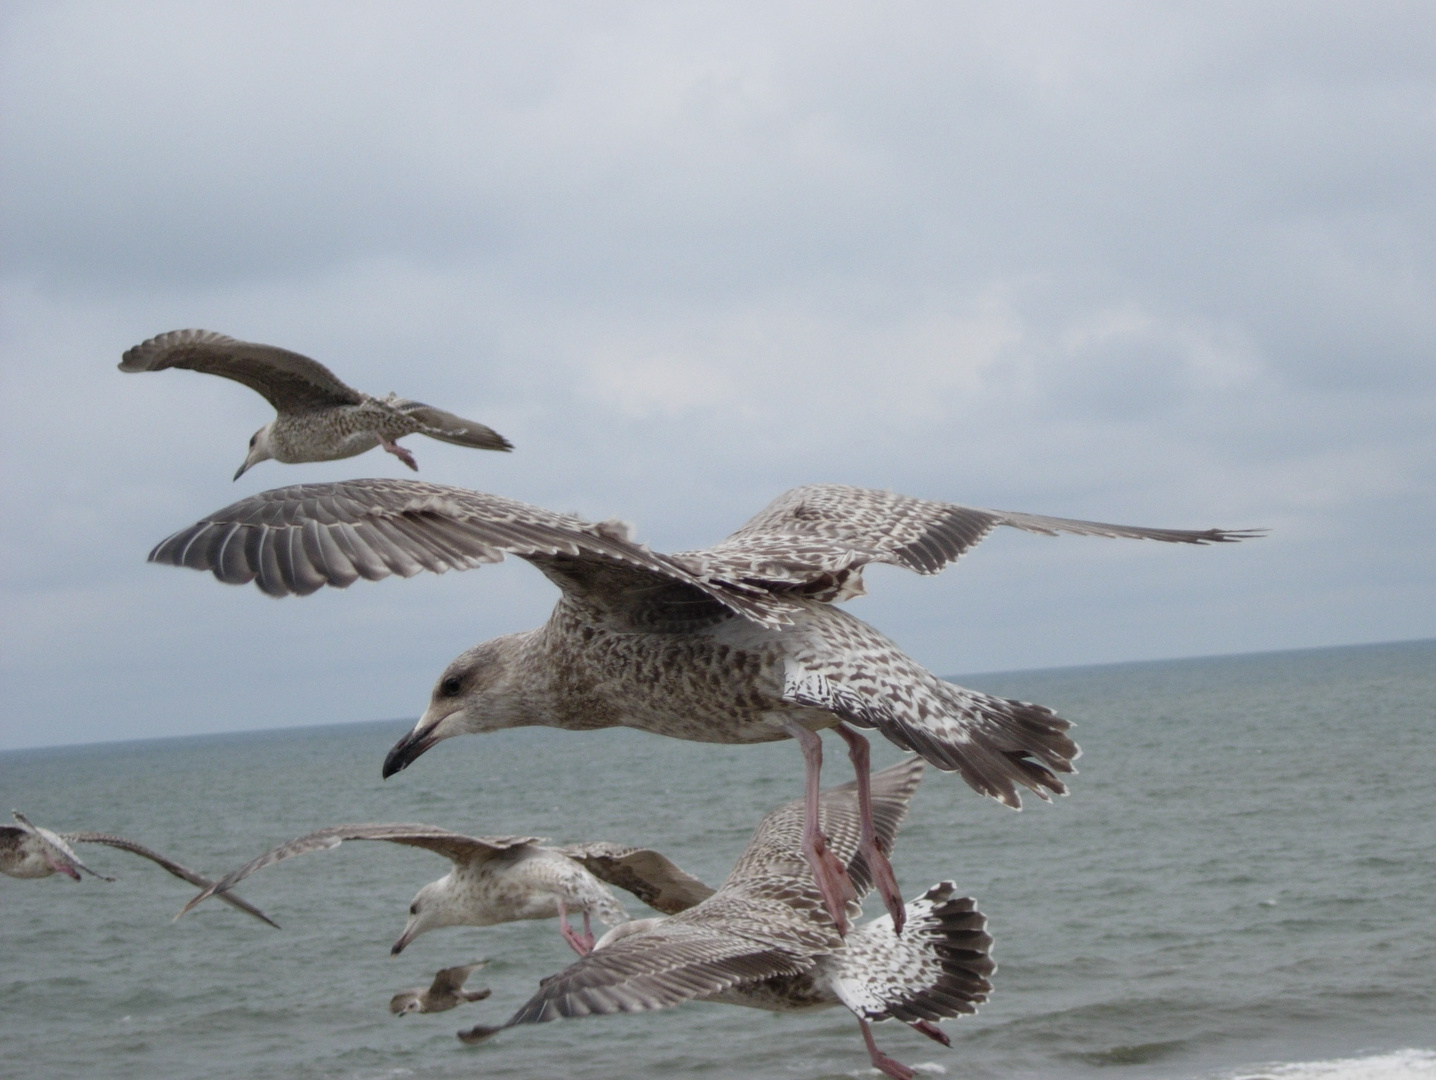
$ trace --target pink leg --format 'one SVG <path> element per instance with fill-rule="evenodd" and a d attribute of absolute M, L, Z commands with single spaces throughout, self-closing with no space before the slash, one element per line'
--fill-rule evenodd
<path fill-rule="evenodd" d="M 847 935 L 847 922 L 845 910 L 847 901 L 856 898 L 856 893 L 843 865 L 830 850 L 821 829 L 819 795 L 822 749 L 821 736 L 791 720 L 786 727 L 799 742 L 804 755 L 806 772 L 805 815 L 802 849 L 813 870 L 815 881 L 823 898 L 825 906 L 840 935 Z"/>
<path fill-rule="evenodd" d="M 573 950 L 580 956 L 585 956 L 591 951 L 593 939 L 591 934 L 587 934 L 587 941 L 575 932 L 568 923 L 565 904 L 562 899 L 558 900 L 560 924 L 560 933 Z M 584 918 L 587 924 L 587 912 Z"/>
<path fill-rule="evenodd" d="M 870 747 L 865 737 L 840 723 L 836 727 L 837 733 L 848 743 L 850 759 L 855 768 L 861 827 L 860 850 L 868 865 L 875 887 L 879 892 L 892 919 L 895 933 L 901 934 L 905 921 L 905 906 L 888 857 L 878 846 L 873 819 L 870 786 Z"/>
<path fill-rule="evenodd" d="M 873 1066 L 893 1080 L 913 1080 L 915 1075 L 913 1070 L 882 1053 L 877 1047 L 873 1039 L 869 1024 L 860 1017 L 858 1021 Z"/>
<path fill-rule="evenodd" d="M 596 939 L 591 929 L 590 913 L 586 910 L 583 913 L 583 923 L 584 927 L 583 938 L 587 947 L 587 951 L 591 951 L 596 943 Z"/>
<path fill-rule="evenodd" d="M 397 457 L 412 470 L 418 471 L 417 463 L 410 451 L 393 441 L 381 436 L 380 440 L 382 448 Z"/>

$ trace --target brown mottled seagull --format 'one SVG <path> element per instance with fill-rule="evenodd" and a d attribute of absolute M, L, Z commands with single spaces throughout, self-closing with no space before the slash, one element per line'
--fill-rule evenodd
<path fill-rule="evenodd" d="M 805 800 L 797 800 L 767 814 L 722 887 L 712 897 L 674 916 L 630 921 L 607 932 L 590 953 L 560 973 L 542 980 L 539 991 L 501 1027 L 480 1026 L 459 1034 L 466 1043 L 485 1040 L 505 1028 L 567 1017 L 661 1009 L 697 999 L 785 1012 L 844 1005 L 856 1016 L 873 1066 L 895 1080 L 911 1080 L 913 1071 L 877 1049 L 868 1022 L 899 1019 L 946 1046 L 951 1042 L 932 1022 L 974 1012 L 986 1000 L 995 966 L 989 955 L 992 940 L 972 899 L 955 897 L 953 883 L 940 883 L 906 905 L 907 931 L 899 937 L 888 914 L 854 928 L 845 938 L 836 932 L 803 851 Z M 819 803 L 831 853 L 845 864 L 859 896 L 870 889 L 872 878 L 860 849 L 862 830 L 855 782 L 821 793 Z M 872 776 L 872 806 L 880 843 L 890 849 L 921 776 L 924 762 L 916 756 Z"/>
<path fill-rule="evenodd" d="M 378 399 L 345 385 L 325 366 L 305 356 L 273 346 L 241 341 L 211 331 L 188 329 L 163 333 L 124 352 L 119 370 L 137 372 L 182 368 L 218 375 L 240 382 L 261 394 L 275 407 L 278 416 L 252 435 L 246 458 L 233 477 L 237 479 L 254 464 L 269 459 L 292 463 L 335 460 L 355 456 L 379 445 L 416 471 L 418 467 L 412 454 L 395 440 L 416 433 L 456 445 L 489 450 L 511 450 L 511 444 L 491 428 L 422 403 L 389 395 Z"/>
<path fill-rule="evenodd" d="M 414 987 L 395 994 L 390 1001 L 390 1012 L 401 1017 L 413 1013 L 428 1013 L 448 1011 L 461 1004 L 483 1000 L 490 996 L 491 990 L 487 988 L 475 991 L 464 990 L 464 984 L 473 971 L 486 965 L 489 961 L 485 959 L 467 965 L 445 968 L 437 972 L 429 987 Z"/>
<path fill-rule="evenodd" d="M 215 893 L 224 898 L 235 884 L 260 869 L 308 852 L 331 850 L 346 840 L 387 841 L 432 851 L 452 861 L 450 873 L 420 889 L 410 905 L 407 925 L 390 950 L 396 956 L 418 935 L 449 925 L 488 926 L 517 920 L 559 918 L 562 937 L 581 955 L 593 946 L 590 915 L 610 926 L 628 920 L 628 915 L 600 878 L 630 890 L 658 910 L 677 910 L 676 904 L 691 904 L 713 891 L 654 851 L 602 843 L 561 848 L 546 847 L 535 837 L 476 837 L 425 824 L 378 823 L 333 826 L 312 832 L 269 850 L 202 891 L 185 905 L 176 919 Z M 581 936 L 568 924 L 568 913 L 582 913 L 584 930 Z"/>
<path fill-rule="evenodd" d="M 20 811 L 13 811 L 17 825 L 0 825 L 0 872 L 15 878 L 43 878 L 59 873 L 80 881 L 82 871 L 106 881 L 116 880 L 93 870 L 82 862 L 70 846 L 74 843 L 96 843 L 131 852 L 152 861 L 176 877 L 198 887 L 206 887 L 214 883 L 209 879 L 136 842 L 109 834 L 93 832 L 72 832 L 59 834 L 33 824 Z M 237 895 L 226 894 L 224 899 L 233 906 L 276 928 L 277 924 L 261 911 Z"/>
<path fill-rule="evenodd" d="M 515 554 L 537 566 L 563 593 L 546 625 L 492 639 L 461 654 L 441 673 L 422 718 L 384 760 L 386 778 L 450 736 L 537 724 L 577 730 L 624 725 L 670 736 L 720 744 L 797 738 L 805 755 L 808 808 L 806 848 L 832 916 L 842 928 L 846 888 L 840 864 L 825 854 L 816 814 L 823 728 L 834 728 L 847 744 L 865 805 L 869 744 L 851 726 L 873 729 L 1008 806 L 1020 807 L 1019 787 L 1043 797 L 1066 790 L 1056 773 L 1069 773 L 1078 751 L 1065 721 L 1045 707 L 991 696 L 943 681 L 903 653 L 895 643 L 835 605 L 863 592 L 862 571 L 870 563 L 890 563 L 923 574 L 937 573 L 1001 524 L 1035 533 L 1140 538 L 1187 544 L 1229 543 L 1257 532 L 1144 528 L 975 508 L 848 486 L 821 484 L 790 489 L 724 541 L 710 548 L 665 556 L 635 542 L 622 522 L 593 523 L 486 493 L 413 481 L 362 479 L 275 489 L 242 500 L 163 540 L 150 554 L 151 561 L 208 570 L 227 584 L 254 582 L 269 595 L 308 594 L 327 584 L 343 588 L 359 579 L 470 568 Z M 863 841 L 879 890 L 900 931 L 905 910 L 889 865 L 868 828 Z"/>

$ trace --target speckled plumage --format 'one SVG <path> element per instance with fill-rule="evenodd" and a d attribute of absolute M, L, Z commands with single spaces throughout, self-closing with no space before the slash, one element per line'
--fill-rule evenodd
<path fill-rule="evenodd" d="M 908 905 L 908 930 L 899 938 L 888 915 L 856 928 L 845 939 L 836 932 L 801 849 L 805 807 L 800 799 L 767 815 L 722 887 L 709 899 L 672 917 L 633 921 L 608 932 L 589 955 L 543 982 L 539 991 L 503 1027 L 594 1014 L 652 1010 L 698 999 L 787 1012 L 845 1004 L 862 1023 L 896 1018 L 913 1024 L 974 1012 L 990 990 L 991 940 L 971 898 L 954 898 L 952 883 L 942 883 Z M 859 851 L 860 823 L 854 782 L 821 794 L 822 823 L 834 855 L 845 862 L 860 897 L 872 883 Z M 890 848 L 921 776 L 923 764 L 916 756 L 871 777 L 878 841 Z M 467 1041 L 482 1041 L 503 1028 L 481 1026 L 459 1036 Z M 896 1070 L 888 1075 L 903 1075 L 903 1067 L 878 1054 Z"/>
<path fill-rule="evenodd" d="M 80 881 L 81 871 L 106 881 L 116 880 L 94 871 L 82 862 L 69 845 L 77 843 L 101 844 L 136 854 L 155 863 L 172 875 L 198 887 L 207 887 L 213 884 L 211 880 L 143 845 L 116 835 L 88 831 L 59 833 L 33 825 L 24 815 L 15 811 L 16 826 L 0 825 L 0 873 L 19 878 L 43 878 L 59 873 Z M 272 926 L 278 926 L 261 911 L 237 895 L 226 894 L 223 898 L 233 906 Z"/>
<path fill-rule="evenodd" d="M 420 890 L 411 904 L 409 921 L 392 950 L 399 953 L 414 937 L 429 930 L 452 925 L 486 926 L 520 920 L 555 918 L 566 920 L 566 914 L 595 915 L 608 926 L 628 920 L 628 915 L 599 878 L 614 873 L 620 886 L 640 878 L 654 897 L 663 894 L 691 899 L 705 896 L 712 891 L 654 851 L 607 844 L 579 845 L 572 848 L 545 847 L 537 837 L 474 837 L 430 825 L 386 823 L 333 826 L 313 832 L 269 850 L 196 895 L 182 908 L 181 916 L 212 895 L 224 896 L 234 885 L 256 871 L 303 853 L 333 849 L 346 840 L 381 840 L 427 849 L 451 860 L 451 872 Z"/>
<path fill-rule="evenodd" d="M 126 351 L 118 368 L 124 372 L 139 372 L 183 368 L 222 376 L 242 383 L 264 396 L 276 409 L 277 418 L 252 436 L 249 453 L 235 478 L 259 461 L 271 458 L 285 464 L 343 459 L 382 445 L 414 468 L 418 468 L 409 453 L 395 446 L 395 440 L 410 434 L 421 434 L 457 445 L 494 450 L 510 450 L 508 441 L 488 427 L 422 403 L 389 395 L 379 398 L 363 394 L 339 380 L 327 367 L 305 356 L 272 346 L 241 341 L 214 332 L 191 329 L 163 333 Z"/>

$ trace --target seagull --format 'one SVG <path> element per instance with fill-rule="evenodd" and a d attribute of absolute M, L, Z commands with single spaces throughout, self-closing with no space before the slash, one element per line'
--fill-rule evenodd
<path fill-rule="evenodd" d="M 489 961 L 485 959 L 466 965 L 446 968 L 438 971 L 429 987 L 414 987 L 395 994 L 390 1003 L 390 1011 L 399 1016 L 415 1013 L 441 1012 L 450 1010 L 462 1003 L 479 1001 L 488 998 L 492 991 L 488 988 L 476 991 L 463 990 L 464 983 L 473 971 L 486 965 Z"/>
<path fill-rule="evenodd" d="M 567 1017 L 661 1009 L 695 999 L 792 1012 L 842 1004 L 855 1014 L 873 1066 L 895 1080 L 911 1080 L 914 1071 L 877 1050 L 869 1023 L 897 1018 L 945 1045 L 952 1045 L 934 1021 L 975 1012 L 991 989 L 991 938 L 972 898 L 956 897 L 953 882 L 939 883 L 906 905 L 907 931 L 899 937 L 890 916 L 885 914 L 840 936 L 827 911 L 802 848 L 806 802 L 798 799 L 766 815 L 729 877 L 713 896 L 677 915 L 629 921 L 606 932 L 591 952 L 560 973 L 543 980 L 537 993 L 500 1027 L 479 1026 L 458 1035 L 464 1042 L 481 1042 L 505 1028 Z M 862 828 L 854 781 L 821 794 L 819 803 L 832 854 L 844 862 L 860 897 L 871 886 L 871 875 L 859 847 Z M 923 771 L 922 758 L 914 757 L 871 776 L 871 793 L 880 841 L 889 849 Z"/>
<path fill-rule="evenodd" d="M 559 918 L 561 935 L 580 956 L 594 945 L 590 916 L 595 914 L 607 927 L 628 920 L 628 915 L 600 878 L 628 889 L 629 879 L 642 878 L 646 893 L 672 909 L 701 900 L 713 891 L 654 851 L 603 844 L 556 848 L 542 846 L 541 837 L 476 837 L 425 824 L 377 823 L 332 826 L 310 833 L 269 850 L 194 896 L 175 918 L 179 918 L 212 895 L 225 896 L 234 885 L 256 871 L 300 854 L 333 849 L 346 840 L 381 840 L 434 851 L 453 862 L 449 874 L 420 888 L 410 905 L 407 925 L 390 950 L 396 956 L 416 937 L 431 930 L 454 925 L 485 926 L 526 919 Z M 568 913 L 582 913 L 584 930 L 580 935 L 568 923 Z"/>
<path fill-rule="evenodd" d="M 413 455 L 395 440 L 414 432 L 463 447 L 508 451 L 513 446 L 493 429 L 425 404 L 391 394 L 379 399 L 350 388 L 323 365 L 307 357 L 275 346 L 241 341 L 210 331 L 186 328 L 158 335 L 124 352 L 119 369 L 128 373 L 184 368 L 231 378 L 262 394 L 276 409 L 278 416 L 252 435 L 245 460 L 234 475 L 235 481 L 254 464 L 271 458 L 286 463 L 334 460 L 354 456 L 380 445 L 415 471 L 418 467 Z"/>
<path fill-rule="evenodd" d="M 154 862 L 174 876 L 198 887 L 207 887 L 213 884 L 211 880 L 134 841 L 109 834 L 93 832 L 74 832 L 59 834 L 35 825 L 22 813 L 14 811 L 17 825 L 0 825 L 0 872 L 16 878 L 43 878 L 59 872 L 79 882 L 82 871 L 103 880 L 112 882 L 117 879 L 95 872 L 81 861 L 70 845 L 74 843 L 90 843 L 101 844 L 131 852 Z M 225 894 L 224 899 L 233 906 L 276 928 L 278 924 L 238 895 Z"/>
<path fill-rule="evenodd" d="M 859 806 L 866 808 L 869 744 L 855 728 L 872 729 L 1011 808 L 1020 807 L 1019 787 L 1046 799 L 1067 790 L 1056 774 L 1072 772 L 1079 748 L 1065 733 L 1071 725 L 1044 706 L 990 696 L 939 679 L 876 630 L 836 605 L 863 592 L 862 570 L 876 562 L 934 575 L 1000 525 L 1037 533 L 1139 538 L 1186 544 L 1226 543 L 1258 535 L 1260 530 L 1180 530 L 1137 527 L 984 509 L 829 483 L 790 489 L 720 544 L 667 556 L 633 541 L 631 528 L 619 521 L 592 523 L 491 494 L 409 480 L 360 479 L 281 488 L 250 496 L 163 540 L 149 555 L 151 561 L 208 570 L 224 583 L 255 583 L 269 595 L 308 594 L 326 585 L 343 588 L 358 579 L 472 568 L 514 554 L 532 563 L 560 588 L 562 596 L 545 626 L 489 640 L 459 655 L 441 674 L 417 726 L 391 749 L 381 771 L 388 778 L 446 737 L 536 724 L 576 730 L 622 725 L 700 742 L 747 743 L 795 738 L 805 757 L 807 807 L 805 848 L 831 915 L 841 930 L 848 891 L 841 864 L 826 852 L 815 814 L 823 747 L 818 731 L 831 727 L 845 742 L 858 778 Z M 906 909 L 886 857 L 877 847 L 867 812 L 862 847 L 899 932 Z"/>

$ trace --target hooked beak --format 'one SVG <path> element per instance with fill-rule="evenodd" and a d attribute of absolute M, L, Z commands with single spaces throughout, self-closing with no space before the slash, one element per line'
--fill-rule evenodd
<path fill-rule="evenodd" d="M 415 929 L 413 925 L 409 925 L 391 947 L 391 956 L 398 956 L 403 950 L 413 939 L 415 935 Z"/>
<path fill-rule="evenodd" d="M 381 776 L 385 779 L 405 768 L 441 739 L 433 733 L 438 721 L 426 724 L 428 717 L 427 711 L 415 727 L 395 744 L 387 754 L 382 767 Z"/>

